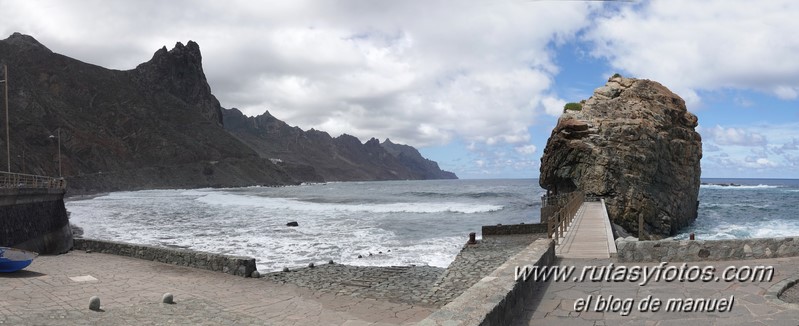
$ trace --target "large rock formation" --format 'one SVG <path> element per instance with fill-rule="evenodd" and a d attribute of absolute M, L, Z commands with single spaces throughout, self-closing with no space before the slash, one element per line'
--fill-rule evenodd
<path fill-rule="evenodd" d="M 675 234 L 680 228 L 688 225 L 696 218 L 700 180 L 701 137 L 695 130 L 698 117 L 688 112 L 682 99 L 657 82 L 626 78 L 616 75 L 609 80 L 606 85 L 595 90 L 593 96 L 582 103 L 582 110 L 565 110 L 548 140 L 541 163 L 539 184 L 552 196 L 578 190 L 605 198 L 611 221 L 638 235 L 643 225 L 643 238 L 656 239 Z"/>

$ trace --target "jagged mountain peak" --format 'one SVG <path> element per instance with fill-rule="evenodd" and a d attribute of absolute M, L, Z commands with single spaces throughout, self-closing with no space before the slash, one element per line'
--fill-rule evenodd
<path fill-rule="evenodd" d="M 222 125 L 222 114 L 221 107 L 217 99 L 213 96 L 202 67 L 202 57 L 199 45 L 195 42 L 189 41 L 186 46 L 179 42 L 170 50 L 163 47 L 155 52 L 151 60 L 141 64 L 133 71 L 139 75 L 139 81 L 151 88 L 163 90 L 186 102 L 198 108 L 202 115 Z"/>
<path fill-rule="evenodd" d="M 33 37 L 29 35 L 23 34 L 18 32 L 14 32 L 14 33 L 3 41 L 4 42 L 13 46 L 17 47 L 21 49 L 32 50 L 43 50 L 52 53 L 52 51 L 48 48 L 39 42 Z"/>
<path fill-rule="evenodd" d="M 200 50 L 196 43 L 178 44 L 171 51 L 165 48 L 155 51 L 153 59 L 132 70 L 113 70 L 80 61 L 48 50 L 31 36 L 15 34 L 0 43 L 0 62 L 8 64 L 10 73 L 9 96 L 10 125 L 17 126 L 10 140 L 12 172 L 46 175 L 55 175 L 63 166 L 63 176 L 68 179 L 71 192 L 88 192 L 167 187 L 174 188 L 296 183 L 302 181 L 317 181 L 321 179 L 310 170 L 289 165 L 279 166 L 263 158 L 221 126 L 221 106 L 213 95 L 202 71 Z M 45 136 L 53 134 L 57 127 L 61 136 L 59 164 L 54 166 L 54 144 Z"/>
<path fill-rule="evenodd" d="M 156 51 L 150 61 L 148 61 L 139 65 L 136 69 L 146 69 L 151 66 L 172 66 L 177 65 L 193 67 L 202 72 L 202 55 L 199 46 L 196 42 L 190 41 L 185 45 L 178 41 L 175 46 L 170 50 L 165 46 Z"/>

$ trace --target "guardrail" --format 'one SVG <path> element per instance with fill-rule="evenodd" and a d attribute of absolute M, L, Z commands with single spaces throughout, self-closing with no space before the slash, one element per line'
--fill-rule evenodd
<path fill-rule="evenodd" d="M 55 178 L 44 176 L 25 174 L 12 173 L 4 172 L 0 172 L 0 188 L 28 188 L 61 189 L 66 189 L 66 180 L 62 178 Z"/>
<path fill-rule="evenodd" d="M 586 195 L 585 197 L 585 201 L 588 202 L 598 202 L 602 201 L 604 197 L 603 196 L 591 195 Z"/>
<path fill-rule="evenodd" d="M 571 197 L 575 192 L 566 193 L 555 195 L 542 195 L 541 197 L 542 207 L 553 206 L 557 206 L 571 199 Z"/>
<path fill-rule="evenodd" d="M 553 239 L 557 245 L 559 238 L 563 237 L 565 232 L 568 228 L 580 207 L 585 199 L 585 194 L 579 190 L 568 194 L 570 198 L 564 207 L 563 207 L 552 215 L 547 222 L 547 237 Z"/>

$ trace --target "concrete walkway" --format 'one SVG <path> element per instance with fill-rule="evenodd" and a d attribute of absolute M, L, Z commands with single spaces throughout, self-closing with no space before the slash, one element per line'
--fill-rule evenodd
<path fill-rule="evenodd" d="M 792 326 L 799 325 L 799 305 L 781 303 L 765 297 L 766 293 L 773 294 L 775 284 L 782 280 L 799 275 L 799 257 L 760 260 L 688 263 L 688 267 L 695 266 L 714 266 L 719 274 L 730 265 L 740 269 L 745 266 L 774 266 L 774 275 L 771 281 L 765 282 L 680 282 L 652 281 L 645 285 L 638 285 L 638 282 L 587 281 L 547 282 L 545 289 L 534 302 L 526 307 L 525 313 L 513 325 L 647 325 L 651 326 L 724 325 L 759 325 Z M 678 299 L 723 298 L 727 299 L 734 298 L 734 302 L 729 311 L 719 312 L 669 312 L 665 310 L 666 301 L 673 298 Z M 559 266 L 575 266 L 578 273 L 585 266 L 608 266 L 611 262 L 616 266 L 656 266 L 657 264 L 614 263 L 614 259 L 562 259 Z M 607 301 L 610 296 L 619 301 L 618 308 L 623 308 L 623 300 L 633 300 L 628 315 L 623 315 L 624 309 L 615 311 L 604 309 L 596 310 L 599 295 Z M 664 303 L 658 312 L 640 311 L 639 304 L 648 297 L 662 300 Z M 575 306 L 576 301 L 590 296 L 592 300 L 585 311 L 576 311 Z M 669 263 L 680 267 L 683 263 Z"/>
<path fill-rule="evenodd" d="M 199 325 L 381 325 L 414 324 L 429 315 L 435 309 L 372 299 L 315 292 L 290 285 L 278 285 L 263 279 L 243 278 L 226 274 L 112 255 L 74 251 L 64 255 L 38 257 L 31 266 L 20 272 L 0 275 L 0 324 L 21 325 L 153 325 L 176 324 Z M 90 297 L 97 295 L 101 298 L 103 312 L 88 310 Z M 174 294 L 176 305 L 160 304 L 162 295 L 167 292 Z"/>
<path fill-rule="evenodd" d="M 581 206 L 564 238 L 556 248 L 556 256 L 563 258 L 611 258 L 610 246 L 614 246 L 609 222 L 606 217 L 604 210 L 603 202 L 585 202 Z"/>

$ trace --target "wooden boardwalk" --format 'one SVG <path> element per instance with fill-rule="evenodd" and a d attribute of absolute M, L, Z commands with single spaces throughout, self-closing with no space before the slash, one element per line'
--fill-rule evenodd
<path fill-rule="evenodd" d="M 609 258 L 615 256 L 616 250 L 611 228 L 603 202 L 584 202 L 576 214 L 574 220 L 565 234 L 565 238 L 561 240 L 556 248 L 556 253 L 558 257 L 565 258 Z"/>

